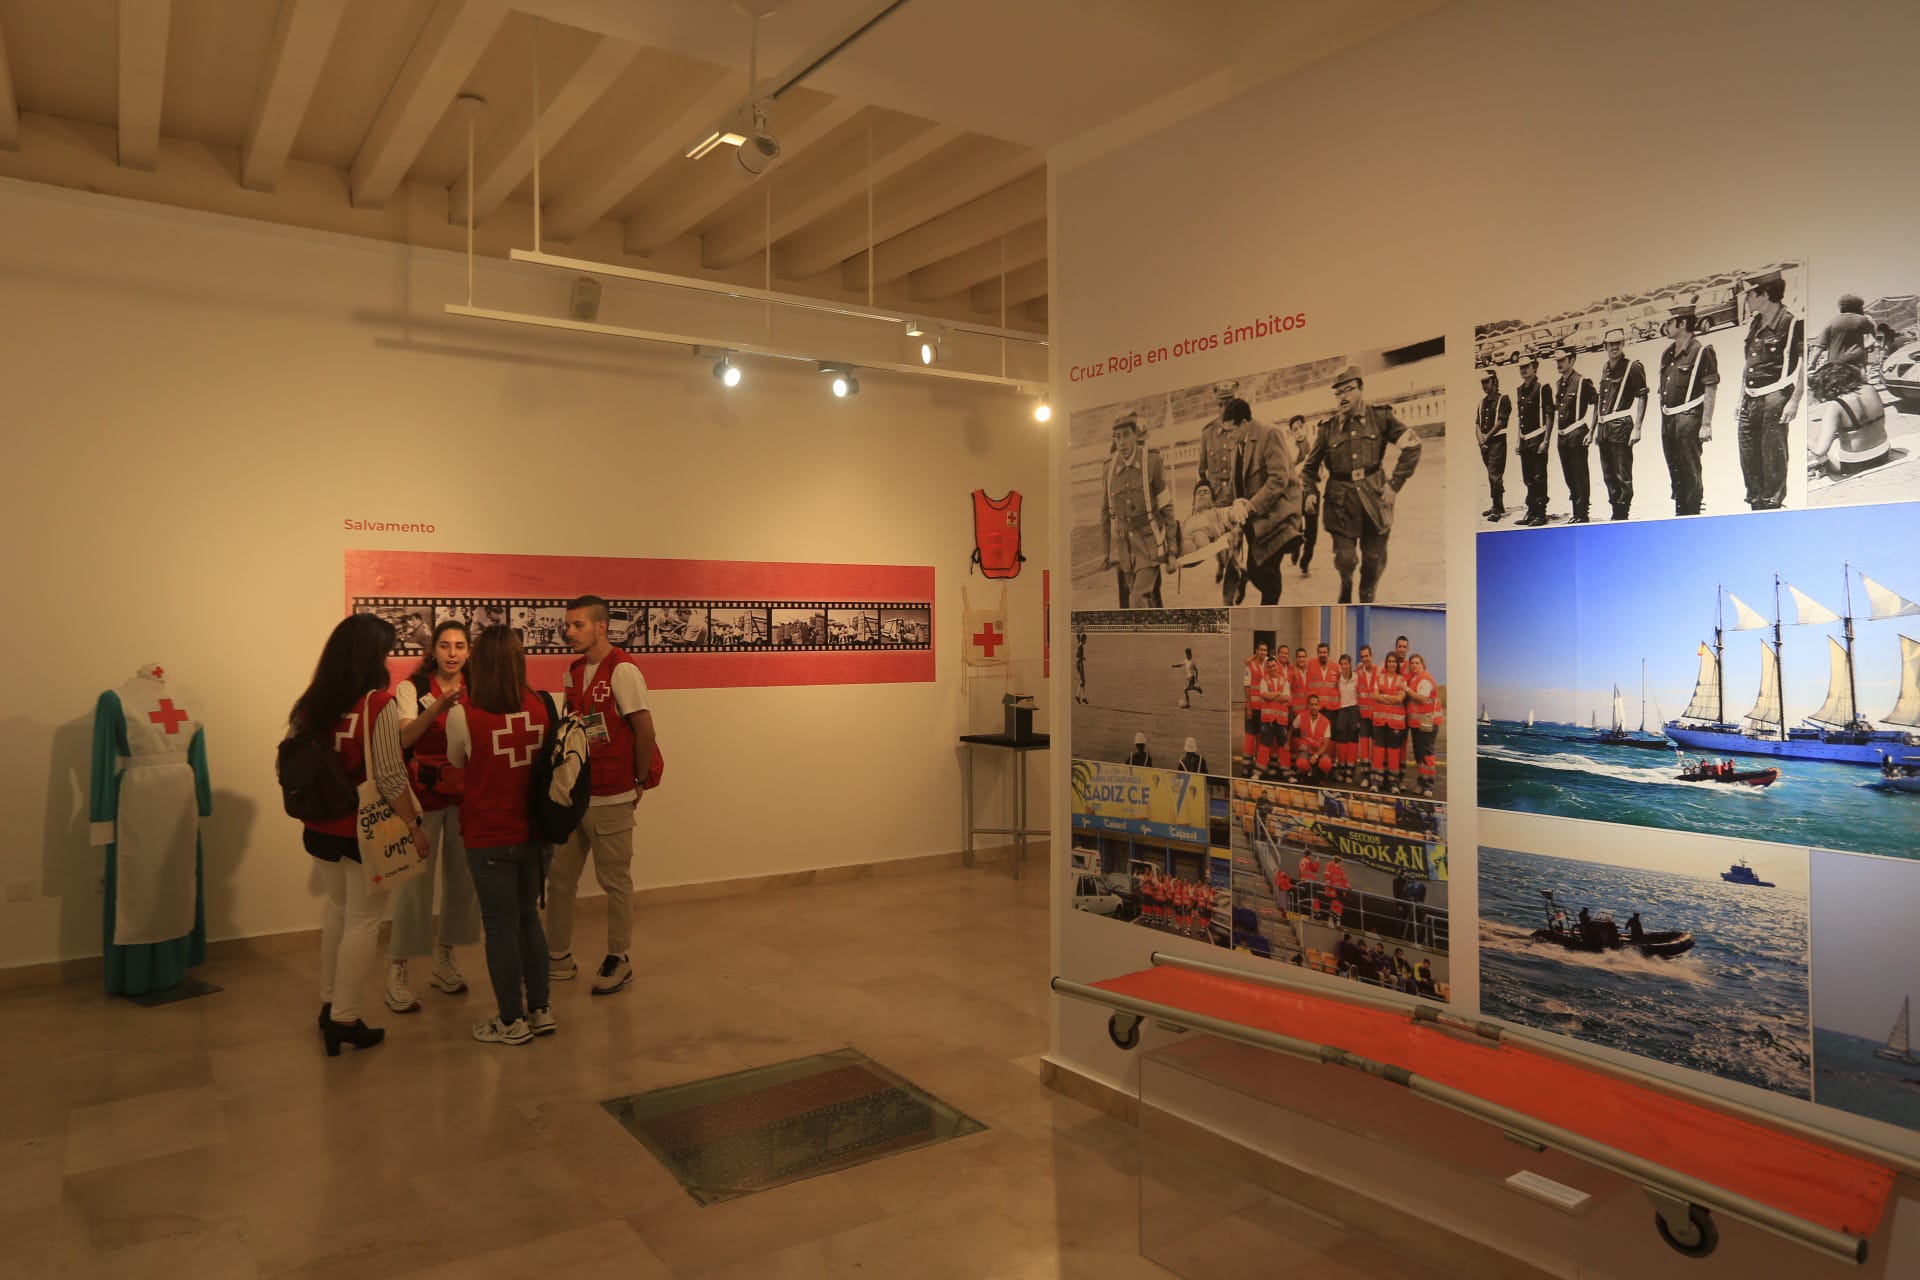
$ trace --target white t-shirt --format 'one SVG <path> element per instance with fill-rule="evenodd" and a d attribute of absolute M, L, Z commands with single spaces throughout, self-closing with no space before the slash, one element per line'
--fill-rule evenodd
<path fill-rule="evenodd" d="M 463 703 L 454 707 L 447 714 L 444 727 L 447 740 L 448 760 L 452 766 L 464 768 L 471 756 L 471 736 Z"/>
<path fill-rule="evenodd" d="M 647 687 L 637 665 L 631 662 L 623 662 L 616 666 L 611 681 L 611 692 L 616 709 L 623 718 L 638 712 L 648 711 Z M 632 803 L 638 796 L 637 788 L 614 795 L 594 795 L 589 802 L 591 807 L 618 803 Z M 590 663 L 584 669 L 582 682 L 590 688 L 601 664 Z M 571 668 L 565 677 L 565 687 L 570 699 L 574 689 Z"/>
<path fill-rule="evenodd" d="M 431 691 L 431 682 L 424 700 L 410 677 L 398 683 L 395 692 L 395 700 L 398 716 L 403 724 L 418 718 L 423 712 L 431 710 L 439 700 Z M 438 679 L 437 674 L 431 678 Z"/>

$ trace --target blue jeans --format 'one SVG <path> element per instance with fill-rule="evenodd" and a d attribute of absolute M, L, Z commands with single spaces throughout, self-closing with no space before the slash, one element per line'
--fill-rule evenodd
<path fill-rule="evenodd" d="M 528 1010 L 550 1006 L 546 940 L 538 908 L 547 850 L 545 845 L 533 842 L 505 847 L 467 849 L 467 856 L 484 926 L 486 962 L 502 1021 L 509 1024 L 526 1016 Z"/>

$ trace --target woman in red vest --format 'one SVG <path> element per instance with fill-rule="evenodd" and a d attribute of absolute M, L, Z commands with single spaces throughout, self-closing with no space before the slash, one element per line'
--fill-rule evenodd
<path fill-rule="evenodd" d="M 380 793 L 412 827 L 414 843 L 425 856 L 429 848 L 407 774 L 386 661 L 396 636 L 394 627 L 373 613 L 345 617 L 330 633 L 310 683 L 294 705 L 289 719 L 294 733 L 327 733 L 347 775 L 356 787 L 371 774 Z M 319 1025 L 328 1056 L 337 1056 L 343 1043 L 366 1049 L 382 1042 L 384 1029 L 368 1027 L 360 1017 L 360 997 L 375 964 L 377 935 L 388 894 L 367 890 L 355 832 L 356 812 L 325 822 L 304 824 L 303 847 L 315 859 L 326 900 L 321 931 L 321 1006 Z"/>
<path fill-rule="evenodd" d="M 1366 790 L 1397 794 L 1404 764 L 1403 755 L 1406 736 L 1406 683 L 1398 654 L 1389 653 L 1375 687 L 1375 727 L 1373 757 L 1373 772 L 1368 781 Z"/>
<path fill-rule="evenodd" d="M 447 715 L 448 762 L 465 770 L 462 817 L 469 866 L 480 904 L 488 969 L 498 1006 L 498 1016 L 473 1026 L 472 1036 L 481 1042 L 520 1045 L 557 1028 L 550 1008 L 547 942 L 538 909 L 546 849 L 531 837 L 528 814 L 533 762 L 546 740 L 549 718 L 544 701 L 527 686 L 523 645 L 508 626 L 494 626 L 480 633 L 468 662 L 466 698 Z"/>
<path fill-rule="evenodd" d="M 1437 771 L 1436 747 L 1438 733 L 1443 717 L 1437 684 L 1428 671 L 1422 654 L 1414 653 L 1408 659 L 1406 714 L 1412 745 L 1412 754 L 1416 763 L 1421 796 L 1429 798 L 1433 797 Z"/>

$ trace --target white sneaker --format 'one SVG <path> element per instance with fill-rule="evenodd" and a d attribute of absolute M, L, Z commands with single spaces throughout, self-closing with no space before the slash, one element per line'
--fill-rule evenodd
<path fill-rule="evenodd" d="M 633 972 L 626 956 L 610 955 L 605 958 L 596 975 L 592 985 L 592 994 L 597 995 L 614 993 L 625 987 L 633 979 Z"/>
<path fill-rule="evenodd" d="M 468 990 L 468 983 L 455 963 L 452 947 L 442 947 L 436 948 L 436 954 L 430 980 L 433 987 L 448 994 L 458 994 Z"/>
<path fill-rule="evenodd" d="M 392 1011 L 400 1013 L 418 1011 L 421 1005 L 410 988 L 408 980 L 408 962 L 404 959 L 390 960 L 384 995 L 385 1002 Z"/>
<path fill-rule="evenodd" d="M 560 956 L 549 956 L 549 980 L 554 981 L 565 981 L 577 978 L 578 968 L 570 952 Z"/>
<path fill-rule="evenodd" d="M 534 1035 L 524 1018 L 506 1024 L 497 1016 L 487 1021 L 475 1024 L 471 1033 L 475 1040 L 485 1043 L 495 1043 L 511 1045 L 522 1045 L 530 1042 Z"/>
<path fill-rule="evenodd" d="M 533 1035 L 550 1035 L 556 1031 L 557 1023 L 549 1007 L 529 1010 L 528 1023 Z"/>

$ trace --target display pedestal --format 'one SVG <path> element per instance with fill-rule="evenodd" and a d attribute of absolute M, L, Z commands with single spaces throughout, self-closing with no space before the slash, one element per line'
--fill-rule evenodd
<path fill-rule="evenodd" d="M 1383 1081 L 1345 1077 L 1334 1069 L 1204 1035 L 1190 1034 L 1139 1059 L 1140 1253 L 1187 1280 L 1333 1274 L 1382 1280 L 1537 1280 L 1555 1272 L 1524 1260 L 1529 1238 L 1549 1242 L 1573 1235 L 1586 1216 L 1604 1208 L 1630 1211 L 1636 1232 L 1649 1236 L 1645 1203 L 1624 1182 L 1569 1156 L 1525 1148 L 1479 1122 L 1457 1116 Z M 1497 1221 L 1500 1229 L 1464 1235 L 1466 1222 Z M 1548 1243 L 1536 1260 L 1542 1264 L 1568 1256 Z M 1525 1173 L 1534 1192 L 1515 1188 L 1507 1179 Z M 1562 1204 L 1541 1198 L 1555 1187 L 1565 1188 Z"/>
<path fill-rule="evenodd" d="M 1014 879 L 1020 879 L 1027 854 L 1027 841 L 1030 836 L 1049 836 L 1049 829 L 1029 827 L 1028 808 L 1027 753 L 1050 749 L 1050 736 L 1038 734 L 1023 738 L 1002 733 L 965 735 L 960 736 L 963 772 L 963 796 L 964 865 L 970 868 L 974 865 L 975 837 L 981 834 L 1012 835 L 1015 839 Z M 976 826 L 974 796 L 974 754 L 977 749 L 1009 750 L 1014 756 L 1013 785 L 1014 826 L 1005 828 Z"/>

